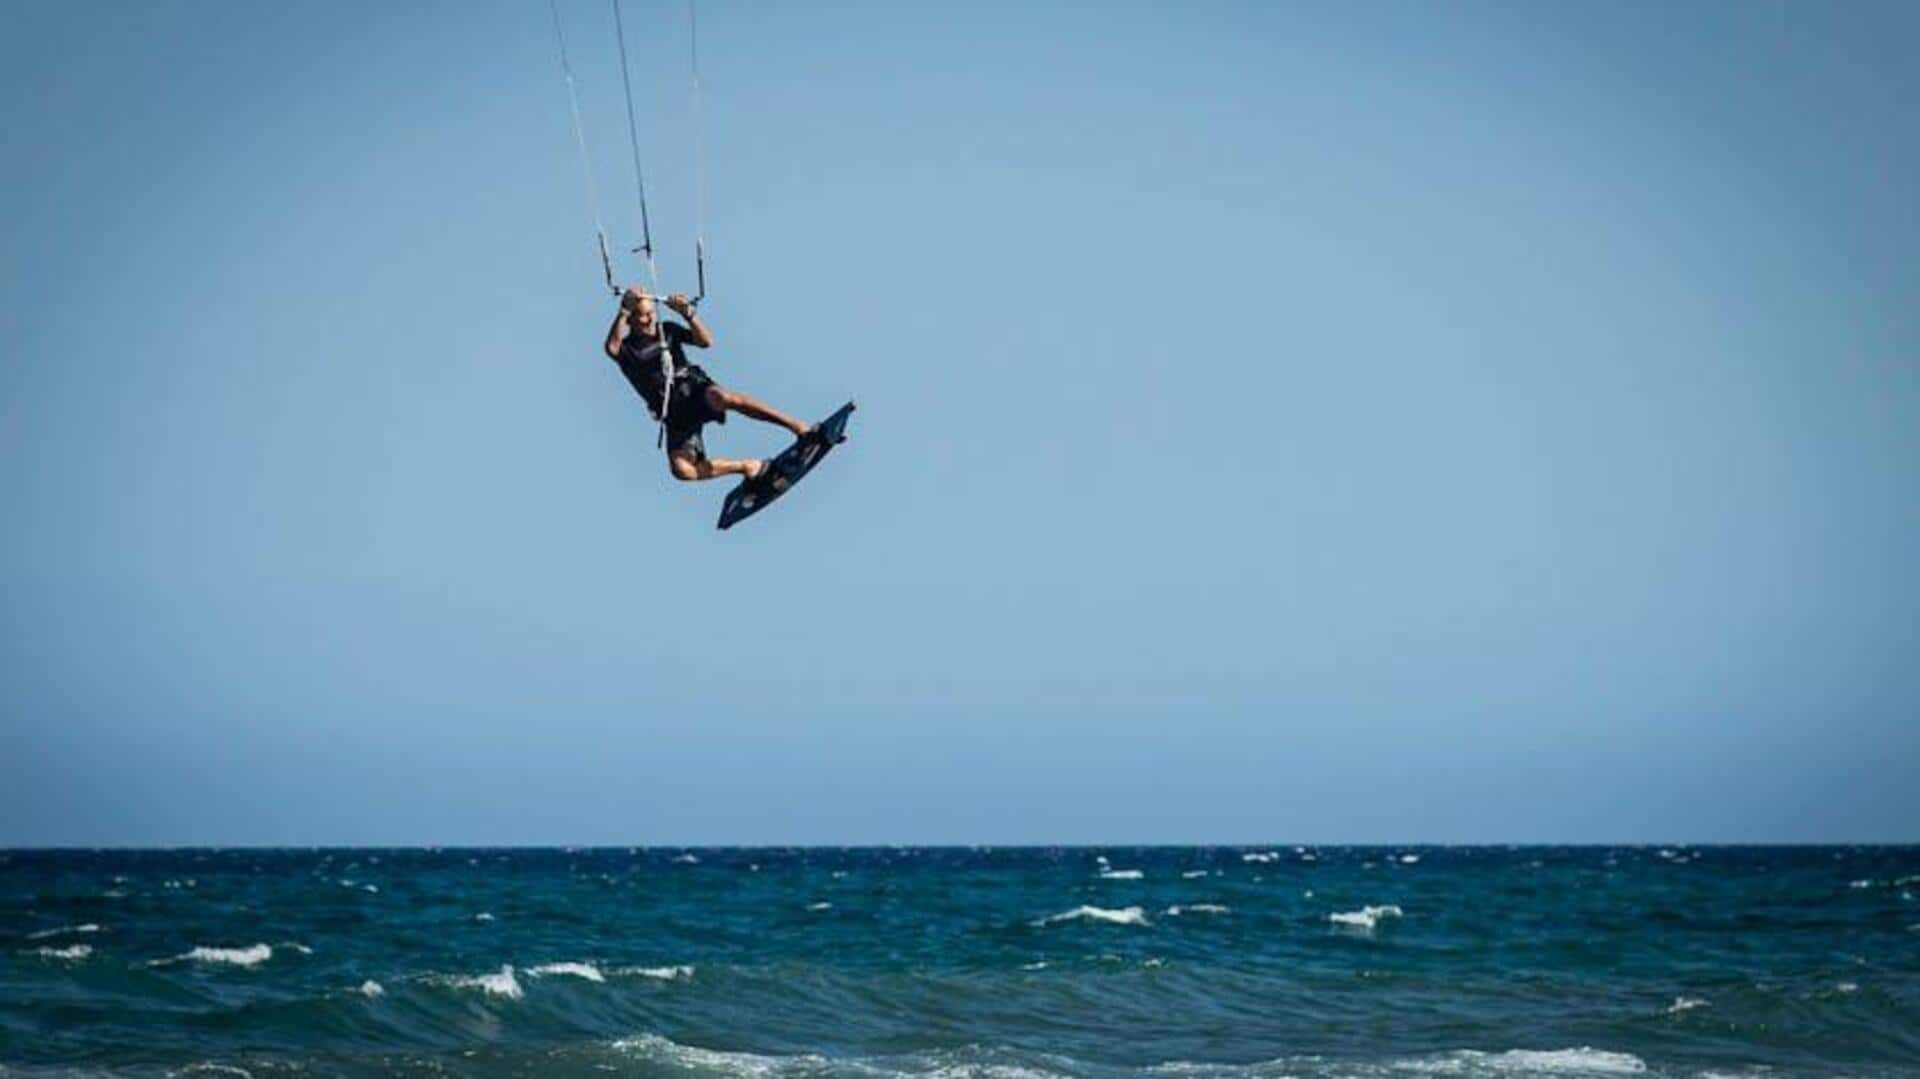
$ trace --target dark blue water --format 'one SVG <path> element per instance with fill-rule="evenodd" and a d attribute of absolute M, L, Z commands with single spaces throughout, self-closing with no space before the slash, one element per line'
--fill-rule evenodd
<path fill-rule="evenodd" d="M 0 1073 L 888 1076 L 1681 1075 L 1920 1075 L 1920 848 L 1275 848 L 0 852 Z"/>

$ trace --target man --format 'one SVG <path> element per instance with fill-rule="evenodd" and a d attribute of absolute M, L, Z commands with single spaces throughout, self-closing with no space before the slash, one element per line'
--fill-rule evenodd
<path fill-rule="evenodd" d="M 810 426 L 745 395 L 722 388 L 701 367 L 684 359 L 683 346 L 710 348 L 714 338 L 685 294 L 667 296 L 665 303 L 685 320 L 685 325 L 659 320 L 653 297 L 636 286 L 627 289 L 605 340 L 605 350 L 657 418 L 664 414 L 666 451 L 672 476 L 686 482 L 736 474 L 755 480 L 768 468 L 765 460 L 734 460 L 707 456 L 701 431 L 708 422 L 724 423 L 729 410 L 786 428 L 799 438 L 808 435 Z M 661 361 L 663 339 L 670 358 L 672 374 L 670 392 Z"/>

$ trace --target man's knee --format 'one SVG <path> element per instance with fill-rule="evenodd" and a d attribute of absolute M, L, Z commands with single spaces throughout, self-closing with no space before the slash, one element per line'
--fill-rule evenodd
<path fill-rule="evenodd" d="M 736 409 L 742 399 L 739 395 L 714 385 L 707 390 L 707 398 L 711 406 L 717 411 L 722 411 Z"/>
<path fill-rule="evenodd" d="M 670 473 L 677 479 L 683 481 L 694 481 L 702 478 L 699 466 L 691 457 L 680 455 L 674 455 L 669 458 Z"/>

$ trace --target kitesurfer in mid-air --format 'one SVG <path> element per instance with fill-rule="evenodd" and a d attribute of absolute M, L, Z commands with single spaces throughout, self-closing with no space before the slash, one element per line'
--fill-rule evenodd
<path fill-rule="evenodd" d="M 735 460 L 707 456 L 701 430 L 708 422 L 724 423 L 729 410 L 786 428 L 799 438 L 809 435 L 810 426 L 743 394 L 716 384 L 703 368 L 684 359 L 684 346 L 711 348 L 714 338 L 687 296 L 676 293 L 665 298 L 666 305 L 685 320 L 685 324 L 660 320 L 654 298 L 637 286 L 626 289 L 605 341 L 605 351 L 657 418 L 664 415 L 665 443 L 671 474 L 680 481 L 695 481 L 736 474 L 754 480 L 767 469 L 767 461 L 751 459 Z M 660 353 L 664 340 L 672 371 L 670 392 Z"/>

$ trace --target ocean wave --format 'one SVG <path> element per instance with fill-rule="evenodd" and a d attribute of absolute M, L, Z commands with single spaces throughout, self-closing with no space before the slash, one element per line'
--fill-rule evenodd
<path fill-rule="evenodd" d="M 356 990 L 359 994 L 370 999 L 379 997 L 384 995 L 385 991 L 381 984 L 374 980 L 368 978 Z"/>
<path fill-rule="evenodd" d="M 75 962 L 84 960 L 92 955 L 92 947 L 86 944 L 74 944 L 64 948 L 48 947 L 41 947 L 33 950 L 33 954 L 49 959 Z"/>
<path fill-rule="evenodd" d="M 1385 918 L 1398 918 L 1403 916 L 1403 910 L 1397 905 L 1369 905 L 1357 911 L 1331 913 L 1328 917 L 1329 921 L 1339 925 L 1371 931 Z"/>
<path fill-rule="evenodd" d="M 1137 869 L 1122 869 L 1118 870 L 1104 869 L 1098 873 L 1098 878 L 1108 880 L 1144 880 L 1144 871 Z"/>
<path fill-rule="evenodd" d="M 1264 864 L 1278 861 L 1280 856 L 1278 852 L 1271 851 L 1263 852 L 1244 852 L 1241 856 L 1242 863 Z"/>
<path fill-rule="evenodd" d="M 932 1050 L 896 1056 L 837 1058 L 811 1053 L 783 1055 L 709 1049 L 682 1044 L 654 1033 L 613 1041 L 612 1049 L 637 1063 L 692 1073 L 756 1079 L 809 1079 L 820 1076 L 853 1074 L 870 1077 L 911 1077 L 918 1079 L 1059 1079 L 1083 1072 L 1085 1068 L 1063 1058 L 1029 1059 L 1032 1054 L 1017 1054 L 1007 1050 L 984 1050 L 973 1046 L 954 1050 Z"/>
<path fill-rule="evenodd" d="M 33 940 L 41 940 L 63 935 L 76 934 L 95 934 L 104 931 L 100 925 L 91 923 L 77 925 L 65 926 L 29 933 L 26 939 Z"/>
<path fill-rule="evenodd" d="M 1075 920 L 1088 920 L 1116 924 L 1145 926 L 1149 924 L 1142 906 L 1133 906 L 1117 909 L 1102 908 L 1089 905 L 1083 905 L 1072 910 L 1048 916 L 1037 920 L 1032 924 L 1040 926 Z"/>
<path fill-rule="evenodd" d="M 446 979 L 446 984 L 458 989 L 480 989 L 488 995 L 517 1000 L 524 998 L 524 991 L 517 979 L 512 965 L 503 965 L 499 972 L 466 976 L 456 976 Z"/>
<path fill-rule="evenodd" d="M 257 943 L 251 946 L 236 948 L 209 946 L 196 946 L 189 951 L 180 955 L 151 961 L 148 965 L 158 967 L 188 962 L 215 965 L 236 966 L 249 969 L 269 961 L 273 955 L 273 948 L 265 943 Z"/>
<path fill-rule="evenodd" d="M 832 909 L 832 903 L 825 901 L 818 901 L 807 905 L 806 910 L 810 912 L 823 912 Z"/>
<path fill-rule="evenodd" d="M 638 967 L 617 968 L 608 972 L 614 977 L 636 977 L 653 980 L 668 981 L 690 980 L 695 974 L 695 968 L 690 965 L 676 965 L 672 966 Z"/>
<path fill-rule="evenodd" d="M 1702 998 L 1683 997 L 1675 998 L 1672 1004 L 1665 1009 L 1666 1014 L 1675 1015 L 1702 1008 L 1710 1007 L 1710 1002 Z"/>
<path fill-rule="evenodd" d="M 1230 912 L 1230 908 L 1224 905 L 1209 903 L 1197 903 L 1193 904 L 1176 904 L 1166 908 L 1165 913 L 1171 916 L 1179 916 L 1190 913 L 1226 914 Z"/>
<path fill-rule="evenodd" d="M 1460 1075 L 1536 1075 L 1603 1076 L 1639 1074 L 1647 1070 L 1646 1062 L 1633 1054 L 1582 1047 L 1562 1050 L 1511 1050 L 1499 1053 L 1465 1050 L 1396 1062 L 1397 1069 L 1425 1074 Z"/>
<path fill-rule="evenodd" d="M 606 980 L 604 975 L 594 964 L 581 962 L 555 962 L 529 968 L 528 973 L 536 977 L 553 976 L 568 976 L 580 978 L 592 982 L 600 983 Z"/>
<path fill-rule="evenodd" d="M 1182 872 L 1180 876 L 1184 879 L 1197 879 L 1207 876 L 1208 871 L 1203 869 L 1196 869 Z"/>

